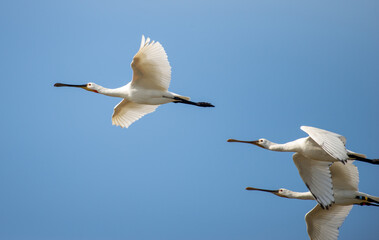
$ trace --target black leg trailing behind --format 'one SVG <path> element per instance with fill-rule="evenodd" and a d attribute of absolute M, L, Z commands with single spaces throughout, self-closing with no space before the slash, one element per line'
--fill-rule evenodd
<path fill-rule="evenodd" d="M 181 103 L 193 105 L 201 107 L 213 107 L 215 106 L 211 104 L 206 102 L 194 102 L 187 100 L 177 97 L 172 98 L 177 101 L 174 101 L 174 103 Z"/>
<path fill-rule="evenodd" d="M 348 154 L 349 158 L 350 158 L 354 160 L 365 162 L 373 164 L 379 165 L 379 159 L 369 159 L 365 158 L 352 154 Z"/>

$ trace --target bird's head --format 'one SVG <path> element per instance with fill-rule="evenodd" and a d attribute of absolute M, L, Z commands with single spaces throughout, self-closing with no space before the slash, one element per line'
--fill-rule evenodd
<path fill-rule="evenodd" d="M 281 188 L 277 190 L 260 189 L 260 188 L 247 187 L 246 190 L 251 190 L 267 192 L 274 194 L 278 196 L 287 198 L 291 195 L 291 191 L 283 188 Z"/>
<path fill-rule="evenodd" d="M 100 86 L 94 83 L 90 82 L 89 83 L 80 85 L 76 85 L 60 83 L 56 83 L 55 82 L 54 87 L 74 87 L 81 88 L 85 90 L 97 93 L 100 88 Z"/>
<path fill-rule="evenodd" d="M 284 197 L 288 198 L 290 195 L 291 197 L 292 191 L 289 190 L 284 188 L 279 188 L 281 189 L 277 190 L 278 191 L 275 195 L 282 197 Z"/>
<path fill-rule="evenodd" d="M 262 138 L 261 139 L 253 141 L 245 141 L 233 139 L 228 139 L 227 142 L 236 142 L 247 143 L 255 145 L 260 147 L 263 148 L 267 149 L 271 144 L 271 142 L 269 140 Z"/>

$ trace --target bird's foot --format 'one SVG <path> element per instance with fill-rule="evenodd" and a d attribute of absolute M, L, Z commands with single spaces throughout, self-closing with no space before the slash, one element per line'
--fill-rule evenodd
<path fill-rule="evenodd" d="M 207 102 L 197 102 L 197 106 L 204 107 L 213 107 L 215 106 Z"/>

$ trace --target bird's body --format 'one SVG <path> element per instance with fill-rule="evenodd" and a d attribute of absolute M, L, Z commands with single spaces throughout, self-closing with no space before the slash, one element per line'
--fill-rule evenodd
<path fill-rule="evenodd" d="M 274 143 L 266 139 L 260 139 L 256 141 L 242 141 L 233 139 L 229 139 L 228 142 L 237 142 L 250 143 L 272 151 L 291 152 L 296 152 L 293 156 L 293 160 L 298 169 L 300 175 L 306 185 L 315 198 L 323 208 L 327 208 L 335 202 L 335 198 L 333 190 L 331 174 L 329 167 L 334 162 L 340 162 L 344 163 L 348 160 L 354 160 L 354 159 L 368 162 L 377 160 L 366 159 L 365 155 L 361 154 L 355 153 L 345 148 L 346 141 L 345 137 L 335 133 L 313 127 L 302 126 L 301 129 L 310 135 L 287 143 L 281 144 Z"/>
<path fill-rule="evenodd" d="M 308 137 L 300 138 L 296 140 L 282 144 L 275 143 L 270 141 L 266 139 L 260 139 L 255 142 L 248 142 L 273 151 L 292 152 L 296 152 L 310 159 L 321 161 L 333 162 L 340 161 L 344 162 L 349 159 L 354 160 L 356 156 L 365 157 L 365 155 L 352 152 L 345 147 L 346 142 L 346 138 L 338 134 L 318 128 L 305 126 L 301 126 L 301 130 L 302 130 L 310 135 Z"/>
<path fill-rule="evenodd" d="M 185 99 L 188 97 L 181 96 L 172 92 L 154 89 L 144 89 L 138 86 L 135 86 L 130 83 L 126 85 L 119 88 L 113 89 L 109 89 L 93 83 L 91 83 L 92 87 L 97 90 L 95 91 L 98 93 L 109 96 L 122 98 L 129 102 L 132 102 L 140 104 L 153 105 L 159 105 L 174 102 L 174 97 L 180 97 Z"/>
<path fill-rule="evenodd" d="M 145 115 L 154 111 L 159 105 L 172 102 L 189 104 L 201 107 L 213 107 L 212 104 L 204 102 L 192 102 L 189 97 L 182 96 L 178 94 L 168 91 L 168 89 L 171 79 L 171 67 L 168 61 L 166 53 L 159 42 L 150 41 L 150 39 L 142 36 L 140 48 L 136 55 L 135 55 L 131 64 L 133 71 L 133 77 L 131 82 L 121 87 L 114 89 L 109 89 L 94 83 L 90 83 L 81 85 L 76 85 L 57 83 L 53 86 L 60 87 L 79 87 L 94 92 L 109 96 L 123 98 L 123 100 L 114 108 L 114 112 L 112 118 L 112 124 L 127 128 L 135 121 Z"/>
<path fill-rule="evenodd" d="M 283 144 L 278 144 L 276 143 L 270 144 L 268 149 L 274 151 L 292 152 L 296 152 L 306 157 L 314 160 L 330 162 L 340 161 L 328 154 L 328 153 L 310 137 L 305 137 Z"/>
<path fill-rule="evenodd" d="M 375 203 L 379 203 L 379 197 L 372 196 L 368 194 L 353 190 L 346 190 L 334 189 L 335 205 L 341 205 L 345 206 L 350 205 L 366 205 L 364 204 L 370 205 L 372 201 Z M 306 192 L 296 192 L 282 188 L 278 190 L 270 190 L 254 188 L 248 187 L 247 190 L 254 190 L 271 192 L 278 196 L 285 198 L 295 199 L 308 200 L 315 200 L 315 198 L 310 191 Z M 329 208 L 330 209 L 333 207 Z"/>
<path fill-rule="evenodd" d="M 336 240 L 338 237 L 340 227 L 354 205 L 364 205 L 379 206 L 379 198 L 368 194 L 364 193 L 358 191 L 359 175 L 358 170 L 350 160 L 349 162 L 345 164 L 338 162 L 333 163 L 330 169 L 333 181 L 333 191 L 335 200 L 335 204 L 327 210 L 323 209 L 320 205 L 316 205 L 313 209 L 306 214 L 305 218 L 307 226 L 307 230 L 309 235 L 312 240 L 325 240 L 323 239 Z M 315 198 L 311 192 L 296 192 L 281 188 L 278 190 L 271 190 L 248 187 L 247 190 L 255 190 L 269 192 L 281 197 L 306 200 L 314 200 Z"/>

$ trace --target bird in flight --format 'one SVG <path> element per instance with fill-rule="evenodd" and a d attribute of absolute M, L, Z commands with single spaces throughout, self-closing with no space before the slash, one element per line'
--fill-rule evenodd
<path fill-rule="evenodd" d="M 54 84 L 55 87 L 75 87 L 85 89 L 85 90 L 109 96 L 123 98 L 119 104 L 115 106 L 112 118 L 112 124 L 120 127 L 127 128 L 134 122 L 143 116 L 154 111 L 159 105 L 172 102 L 177 103 L 189 104 L 201 107 L 215 107 L 211 104 L 206 102 L 196 102 L 190 101 L 190 98 L 168 91 L 169 86 L 171 79 L 171 68 L 165 50 L 159 42 L 152 41 L 148 38 L 142 37 L 141 45 L 139 50 L 132 60 L 131 65 L 133 73 L 132 81 L 121 87 L 114 89 L 109 89 L 91 82 L 86 84 L 78 85 L 59 83 Z"/>
<path fill-rule="evenodd" d="M 327 210 L 321 208 L 318 204 L 310 211 L 305 216 L 308 234 L 311 239 L 324 239 L 337 240 L 339 233 L 339 229 L 352 208 L 355 205 L 379 206 L 379 197 L 372 196 L 358 191 L 359 175 L 357 167 L 353 164 L 353 160 L 345 164 L 338 162 L 333 163 L 330 170 L 332 176 L 333 190 L 336 203 Z M 284 198 L 300 199 L 305 200 L 313 200 L 315 199 L 311 192 L 295 192 L 282 188 L 278 190 L 272 190 L 249 187 L 245 190 L 252 190 L 268 192 Z"/>
<path fill-rule="evenodd" d="M 301 126 L 301 130 L 307 133 L 309 137 L 302 138 L 282 144 L 274 143 L 264 138 L 254 141 L 244 141 L 233 139 L 229 139 L 228 142 L 236 142 L 249 143 L 272 151 L 291 152 L 296 152 L 293 156 L 293 160 L 298 169 L 300 175 L 306 185 L 317 201 L 318 201 L 322 208 L 327 208 L 333 204 L 335 200 L 333 194 L 333 190 L 332 179 L 329 167 L 334 162 L 340 162 L 344 164 L 348 160 L 357 160 L 375 164 L 379 164 L 378 159 L 367 159 L 365 155 L 353 152 L 345 148 L 346 138 L 338 134 L 318 128 L 305 126 Z"/>

